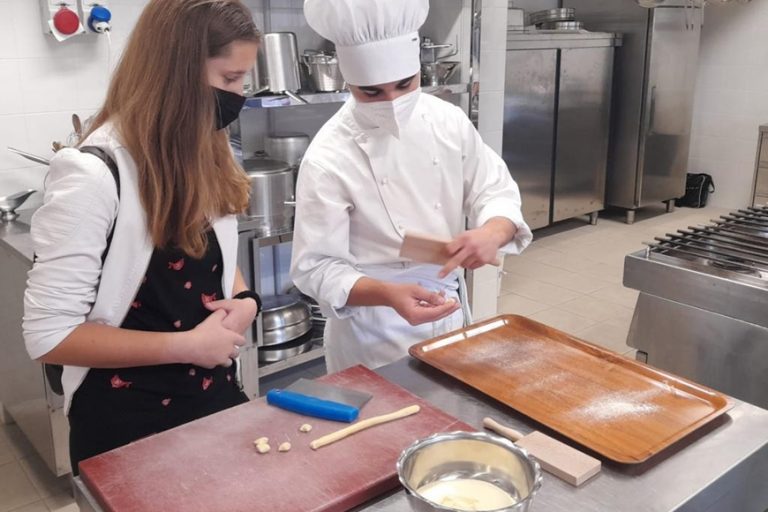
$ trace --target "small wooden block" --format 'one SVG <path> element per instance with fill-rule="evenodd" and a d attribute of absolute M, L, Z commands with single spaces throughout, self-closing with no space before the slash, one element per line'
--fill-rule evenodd
<path fill-rule="evenodd" d="M 450 260 L 450 254 L 446 247 L 449 241 L 437 239 L 422 235 L 418 235 L 407 233 L 404 238 L 400 251 L 400 257 L 423 263 L 430 263 L 438 265 L 444 265 Z"/>
<path fill-rule="evenodd" d="M 601 471 L 601 461 L 540 432 L 534 432 L 518 440 L 515 444 L 528 451 L 530 455 L 537 459 L 544 470 L 575 486 L 579 486 Z"/>
<path fill-rule="evenodd" d="M 399 256 L 420 263 L 429 263 L 439 265 L 445 265 L 450 260 L 451 255 L 447 248 L 450 241 L 436 238 L 426 235 L 406 233 L 403 243 L 400 250 Z M 501 261 L 498 257 L 489 264 L 497 267 L 501 265 Z"/>

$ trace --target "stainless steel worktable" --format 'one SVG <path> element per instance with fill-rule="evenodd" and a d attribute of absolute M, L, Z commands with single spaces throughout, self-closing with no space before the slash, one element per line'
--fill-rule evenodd
<path fill-rule="evenodd" d="M 716 424 L 687 438 L 670 450 L 642 465 L 626 467 L 605 462 L 601 474 L 580 488 L 575 488 L 545 473 L 543 487 L 534 501 L 533 511 L 548 512 L 665 512 L 674 511 L 697 512 L 764 512 L 768 506 L 768 487 L 764 484 L 768 476 L 768 411 L 734 400 L 735 407 Z M 479 426 L 484 416 L 491 415 L 526 433 L 537 426 L 529 419 L 450 378 L 414 360 L 406 358 L 376 371 L 381 375 L 429 401 L 438 407 L 474 426 Z M 358 512 L 401 512 L 411 510 L 403 491 L 397 491 L 358 508 Z M 81 482 L 77 480 L 78 502 L 83 512 L 100 510 L 93 507 Z"/>

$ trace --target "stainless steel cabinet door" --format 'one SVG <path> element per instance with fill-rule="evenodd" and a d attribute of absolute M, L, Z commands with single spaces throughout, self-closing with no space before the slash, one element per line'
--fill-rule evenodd
<path fill-rule="evenodd" d="M 641 195 L 637 203 L 642 206 L 682 196 L 685 191 L 685 179 L 689 153 L 694 94 L 700 37 L 699 10 L 692 11 L 681 8 L 656 8 L 653 13 L 653 27 L 651 31 L 651 49 L 648 70 L 648 81 L 643 121 L 644 132 L 641 142 L 642 147 L 638 164 L 642 171 Z"/>
<path fill-rule="evenodd" d="M 613 47 L 595 48 L 562 49 L 561 54 L 556 159 L 554 182 L 553 217 L 554 222 L 601 210 L 604 206 L 611 103 L 611 95 L 613 59 Z"/>
<path fill-rule="evenodd" d="M 553 150 L 554 136 L 557 50 L 511 50 L 507 52 L 503 144 L 503 157 L 521 190 L 523 215 L 530 227 L 534 229 L 546 226 L 550 221 L 550 207 L 552 191 Z"/>

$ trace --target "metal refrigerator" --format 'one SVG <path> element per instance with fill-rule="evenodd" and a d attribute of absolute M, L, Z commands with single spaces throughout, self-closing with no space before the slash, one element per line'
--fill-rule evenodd
<path fill-rule="evenodd" d="M 627 209 L 627 223 L 633 223 L 635 210 L 655 203 L 666 202 L 668 212 L 673 208 L 672 200 L 684 194 L 689 152 L 694 95 L 703 11 L 700 0 L 664 0 L 657 8 L 643 8 L 634 0 L 562 0 L 563 7 L 575 7 L 577 19 L 584 22 L 587 29 L 622 33 L 623 44 L 616 53 L 612 122 L 606 192 L 606 204 Z"/>
<path fill-rule="evenodd" d="M 507 38 L 503 148 L 503 157 L 521 190 L 524 217 L 531 228 L 535 229 L 573 217 L 589 214 L 591 223 L 596 223 L 598 213 L 604 206 L 611 98 L 611 85 L 615 46 L 621 43 L 614 33 L 575 31 L 542 31 L 530 29 L 525 32 L 509 32 Z"/>

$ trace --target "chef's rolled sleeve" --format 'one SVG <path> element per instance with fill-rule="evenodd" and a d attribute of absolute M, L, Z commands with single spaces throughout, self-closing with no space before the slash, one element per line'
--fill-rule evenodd
<path fill-rule="evenodd" d="M 344 190 L 330 174 L 317 164 L 305 160 L 301 167 L 296 196 L 296 212 L 291 269 L 291 277 L 295 284 L 302 292 L 318 301 L 325 315 L 343 319 L 354 315 L 357 308 L 346 305 L 354 284 L 365 275 L 355 269 L 350 249 L 349 235 L 350 231 L 349 211 L 353 206 L 344 196 Z"/>
<path fill-rule="evenodd" d="M 533 239 L 533 235 L 531 229 L 526 223 L 519 209 L 510 208 L 506 199 L 497 199 L 484 206 L 482 210 L 478 215 L 477 221 L 475 225 L 479 227 L 483 225 L 493 218 L 505 218 L 511 221 L 517 227 L 517 232 L 511 241 L 499 249 L 502 253 L 509 254 L 521 254 L 526 247 L 530 244 Z"/>
<path fill-rule="evenodd" d="M 46 183 L 44 203 L 33 215 L 30 232 L 36 259 L 29 273 L 24 299 L 23 333 L 28 354 L 34 359 L 38 359 L 53 349 L 81 324 L 85 322 L 95 300 L 102 270 L 101 256 L 107 246 L 107 237 L 116 216 L 118 201 L 115 181 L 106 165 L 95 156 L 83 154 L 74 149 L 63 149 L 52 159 Z"/>
<path fill-rule="evenodd" d="M 490 147 L 485 144 L 474 126 L 464 114 L 460 112 L 459 121 L 461 128 L 463 146 L 462 155 L 464 162 L 464 203 L 464 208 L 468 215 L 470 228 L 480 227 L 493 218 L 506 218 L 516 226 L 517 232 L 511 241 L 499 249 L 506 254 L 520 254 L 531 242 L 533 238 L 531 230 L 524 220 L 522 212 L 522 203 L 519 187 L 512 177 L 506 164 Z"/>

